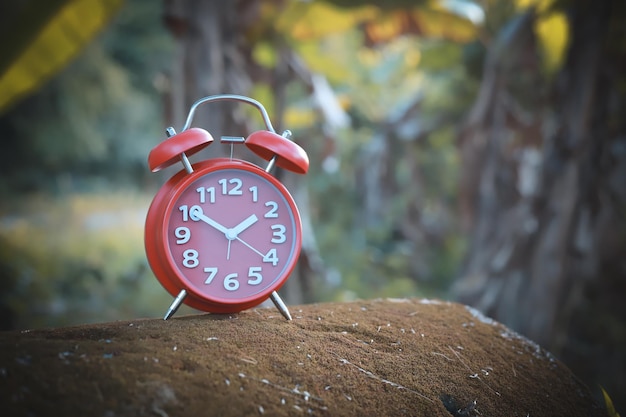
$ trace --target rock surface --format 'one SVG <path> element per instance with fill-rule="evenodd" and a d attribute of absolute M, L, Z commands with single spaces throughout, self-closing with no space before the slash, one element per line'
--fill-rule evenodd
<path fill-rule="evenodd" d="M 179 317 L 168 320 L 148 319 L 41 330 L 0 333 L 0 398 L 3 416 L 239 416 L 243 415 L 294 416 L 524 416 L 606 416 L 604 409 L 594 401 L 588 389 L 557 359 L 534 343 L 464 305 L 432 300 L 386 300 L 331 303 L 290 307 L 294 320 L 288 323 L 274 308 L 261 308 L 232 315 L 198 315 Z"/>

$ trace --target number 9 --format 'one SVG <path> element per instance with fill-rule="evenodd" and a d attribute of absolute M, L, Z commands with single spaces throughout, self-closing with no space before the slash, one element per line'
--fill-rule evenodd
<path fill-rule="evenodd" d="M 177 239 L 176 243 L 180 245 L 180 244 L 184 244 L 188 242 L 190 239 L 191 235 L 190 230 L 186 227 L 177 227 L 174 232 L 175 236 Z"/>

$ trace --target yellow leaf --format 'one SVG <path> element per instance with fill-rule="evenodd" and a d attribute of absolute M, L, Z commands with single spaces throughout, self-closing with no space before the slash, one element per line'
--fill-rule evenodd
<path fill-rule="evenodd" d="M 400 10 L 390 12 L 381 14 L 376 18 L 366 24 L 365 30 L 369 40 L 373 43 L 387 42 L 405 33 L 411 32 L 411 22 L 410 17 L 406 11 Z"/>
<path fill-rule="evenodd" d="M 615 409 L 615 408 L 610 397 L 603 387 L 600 387 L 602 391 L 604 398 L 607 410 L 608 416 L 611 417 L 620 417 L 620 416 Z"/>
<path fill-rule="evenodd" d="M 65 66 L 109 21 L 122 4 L 124 0 L 68 0 L 55 3 L 54 7 L 49 7 L 45 16 L 37 15 L 40 19 L 33 26 L 31 14 L 19 10 L 12 24 L 11 29 L 19 30 L 20 39 L 24 40 L 8 62 L 3 62 L 2 69 L 4 70 L 0 76 L 0 113 L 16 101 L 37 88 Z"/>
<path fill-rule="evenodd" d="M 552 7 L 556 0 L 516 0 L 515 3 L 518 10 L 522 11 L 530 7 L 535 7 L 538 12 L 542 13 Z"/>
<path fill-rule="evenodd" d="M 317 119 L 317 114 L 313 109 L 309 109 L 290 107 L 286 109 L 284 117 L 285 126 L 287 126 L 291 129 L 295 129 L 312 126 Z"/>
<path fill-rule="evenodd" d="M 530 8 L 534 8 L 537 17 L 534 24 L 534 30 L 539 42 L 540 49 L 542 56 L 544 69 L 548 74 L 552 74 L 560 68 L 563 62 L 568 44 L 570 34 L 568 21 L 564 13 L 559 11 L 554 7 L 557 0 L 515 0 L 516 9 L 521 12 Z"/>
<path fill-rule="evenodd" d="M 469 42 L 476 39 L 478 35 L 478 28 L 473 22 L 466 18 L 449 11 L 433 7 L 434 8 L 417 8 L 412 11 L 413 18 L 416 22 L 423 36 L 434 38 L 441 38 L 462 43 Z"/>
<path fill-rule="evenodd" d="M 563 62 L 569 39 L 569 26 L 566 16 L 562 13 L 553 12 L 545 16 L 540 16 L 535 23 L 535 31 L 539 40 L 540 46 L 542 52 L 544 69 L 550 74 L 556 72 L 561 66 Z"/>
<path fill-rule="evenodd" d="M 346 9 L 334 6 L 326 2 L 309 2 L 291 1 L 287 7 L 278 17 L 275 23 L 280 32 L 288 32 L 295 40 L 309 40 L 316 39 L 333 34 L 342 33 L 349 30 L 354 27 L 360 22 L 373 18 L 379 10 L 373 6 L 363 6 L 354 8 Z"/>
<path fill-rule="evenodd" d="M 275 66 L 277 62 L 277 53 L 276 48 L 272 47 L 273 46 L 266 42 L 257 42 L 254 46 L 254 48 L 252 52 L 255 62 L 267 68 L 271 68 Z"/>
<path fill-rule="evenodd" d="M 435 5 L 428 7 L 418 7 L 410 9 L 399 9 L 380 14 L 375 18 L 369 19 L 364 26 L 368 41 L 374 44 L 387 42 L 402 35 L 416 35 L 431 38 L 441 38 L 457 42 L 468 42 L 477 38 L 478 32 L 477 26 L 469 19 Z"/>

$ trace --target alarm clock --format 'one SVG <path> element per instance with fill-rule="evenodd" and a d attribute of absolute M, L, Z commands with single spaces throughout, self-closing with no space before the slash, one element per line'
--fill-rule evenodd
<path fill-rule="evenodd" d="M 291 320 L 290 312 L 276 291 L 287 281 L 296 265 L 302 245 L 302 223 L 296 203 L 287 188 L 270 173 L 275 166 L 304 175 L 308 171 L 309 161 L 306 152 L 290 139 L 291 133 L 286 130 L 281 136 L 275 132 L 265 108 L 257 101 L 248 97 L 236 95 L 218 95 L 201 98 L 192 105 L 186 123 L 179 134 L 171 127 L 166 130 L 168 138 L 157 145 L 149 154 L 148 163 L 151 171 L 155 172 L 179 162 L 184 166 L 159 189 L 150 206 L 146 218 L 144 239 L 147 258 L 153 273 L 161 284 L 174 298 L 164 317 L 165 321 L 174 314 L 182 303 L 199 310 L 215 313 L 235 313 L 258 305 L 269 298 L 287 320 Z M 215 142 L 209 131 L 191 125 L 195 111 L 201 104 L 223 100 L 238 101 L 254 106 L 262 116 L 266 129 L 254 132 L 247 137 L 223 136 L 219 142 L 231 147 L 231 158 L 214 158 L 191 164 L 188 157 Z M 242 144 L 269 163 L 264 169 L 248 161 L 232 158 L 232 147 L 237 144 Z"/>

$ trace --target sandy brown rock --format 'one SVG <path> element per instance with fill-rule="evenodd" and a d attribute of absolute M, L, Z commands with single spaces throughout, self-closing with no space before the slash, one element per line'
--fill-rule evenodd
<path fill-rule="evenodd" d="M 337 304 L 333 303 L 290 307 L 294 320 L 288 323 L 274 308 L 263 308 L 232 315 L 198 315 L 174 318 L 169 321 L 147 319 L 45 330 L 0 333 L 0 398 L 3 416 L 239 416 L 243 415 L 392 416 L 602 416 L 607 414 L 592 398 L 590 392 L 563 364 L 531 341 L 459 304 L 424 300 L 376 300 Z"/>

